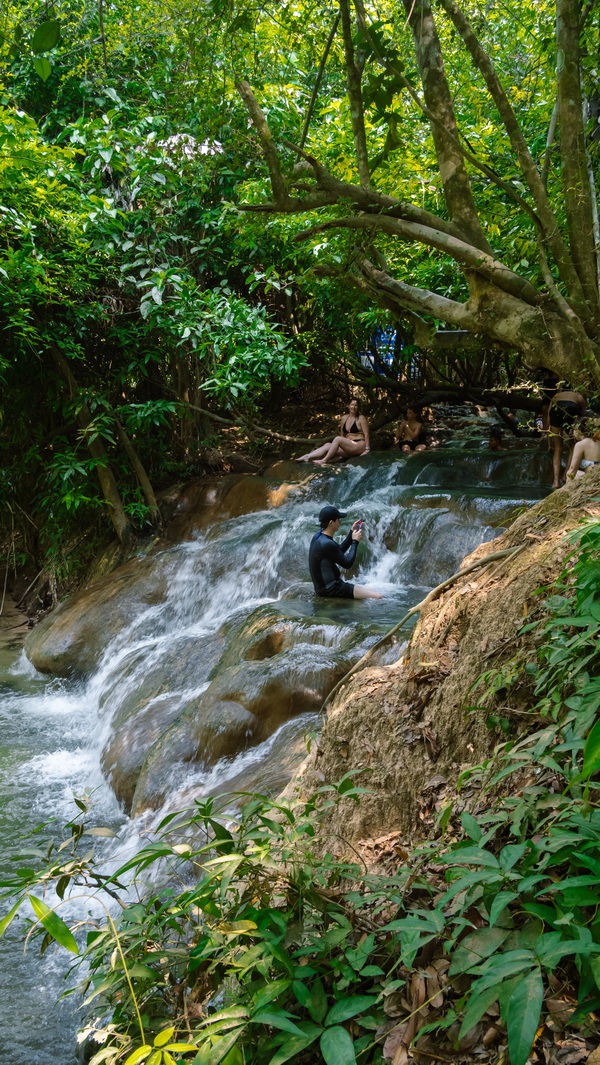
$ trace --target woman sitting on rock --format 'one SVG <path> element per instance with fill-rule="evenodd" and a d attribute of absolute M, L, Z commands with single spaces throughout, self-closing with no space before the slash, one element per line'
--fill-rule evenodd
<path fill-rule="evenodd" d="M 406 418 L 399 422 L 394 437 L 394 443 L 399 445 L 402 451 L 421 451 L 426 449 L 427 445 L 427 434 L 422 421 L 423 415 L 421 409 L 409 407 L 406 413 Z"/>
<path fill-rule="evenodd" d="M 333 440 L 306 454 L 296 459 L 296 461 L 313 461 L 318 464 L 323 464 L 363 455 L 369 453 L 369 426 L 367 418 L 361 413 L 359 401 L 355 398 L 349 401 L 348 414 L 342 417 L 340 424 L 340 433 Z"/>
<path fill-rule="evenodd" d="M 600 463 L 600 429 L 594 430 L 585 423 L 583 423 L 572 431 L 576 442 L 573 451 L 570 464 L 566 475 L 568 479 L 582 478 L 587 469 Z"/>

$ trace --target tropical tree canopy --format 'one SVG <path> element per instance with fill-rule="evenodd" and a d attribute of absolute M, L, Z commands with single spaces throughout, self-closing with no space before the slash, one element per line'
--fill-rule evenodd
<path fill-rule="evenodd" d="M 286 388 L 325 366 L 334 379 L 340 358 L 350 358 L 350 375 L 372 390 L 375 377 L 356 360 L 384 324 L 397 330 L 393 361 L 376 377 L 395 396 L 415 394 L 409 374 L 418 367 L 418 385 L 450 395 L 465 389 L 493 392 L 526 382 L 528 369 L 545 366 L 584 390 L 600 388 L 599 232 L 597 211 L 600 18 L 593 2 L 543 0 L 527 6 L 512 0 L 414 0 L 370 6 L 359 0 L 249 4 L 176 0 L 88 5 L 65 2 L 3 5 L 0 45 L 0 253 L 4 443 L 17 462 L 5 457 L 5 500 L 26 498 L 54 515 L 58 526 L 72 512 L 107 508 L 121 540 L 158 516 L 152 483 L 189 468 L 213 430 L 214 417 L 249 418 L 278 383 Z"/>

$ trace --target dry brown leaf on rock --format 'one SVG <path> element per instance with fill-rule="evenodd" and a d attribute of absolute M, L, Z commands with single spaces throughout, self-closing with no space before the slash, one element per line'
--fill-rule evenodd
<path fill-rule="evenodd" d="M 553 1022 L 561 1028 L 565 1027 L 574 1011 L 576 1007 L 576 1003 L 565 1001 L 567 1000 L 556 998 L 547 998 L 545 1004 L 547 1009 L 551 1016 Z"/>
<path fill-rule="evenodd" d="M 383 1048 L 383 1056 L 384 1060 L 393 1061 L 398 1050 L 402 1047 L 406 1050 L 403 1040 L 404 1034 L 408 1025 L 404 1023 L 394 1027 L 388 1034 L 385 1040 Z"/>
<path fill-rule="evenodd" d="M 596 1058 L 595 1064 L 593 1058 L 598 1052 L 594 1051 L 591 1055 L 585 1040 L 581 1037 L 573 1036 L 565 1039 L 557 1040 L 555 1047 L 543 1051 L 546 1059 L 546 1065 L 579 1065 L 584 1062 L 588 1065 L 600 1065 L 600 1054 Z"/>

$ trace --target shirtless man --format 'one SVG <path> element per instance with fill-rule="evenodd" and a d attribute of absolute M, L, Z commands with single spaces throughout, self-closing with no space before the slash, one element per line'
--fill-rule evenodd
<path fill-rule="evenodd" d="M 351 584 L 341 579 L 339 566 L 348 570 L 355 560 L 358 544 L 362 538 L 362 520 L 357 520 L 342 543 L 338 545 L 333 538 L 340 528 L 340 518 L 346 516 L 346 512 L 341 512 L 333 506 L 325 506 L 320 512 L 319 517 L 320 531 L 313 536 L 309 551 L 309 568 L 316 595 L 322 597 L 352 599 L 382 598 L 381 594 L 365 587 Z"/>
<path fill-rule="evenodd" d="M 407 411 L 406 419 L 399 422 L 394 436 L 394 443 L 400 445 L 401 450 L 406 451 L 421 451 L 426 449 L 426 433 L 421 419 L 423 414 L 421 410 L 409 407 Z"/>
<path fill-rule="evenodd" d="M 561 481 L 563 438 L 571 435 L 577 421 L 585 413 L 587 402 L 586 398 L 580 393 L 565 388 L 555 393 L 550 403 L 549 410 L 549 437 L 553 445 L 553 488 L 559 488 Z"/>

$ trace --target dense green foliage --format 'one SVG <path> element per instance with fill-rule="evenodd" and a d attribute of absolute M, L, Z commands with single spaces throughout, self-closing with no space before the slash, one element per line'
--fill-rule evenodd
<path fill-rule="evenodd" d="M 357 380 L 372 394 L 377 379 L 355 359 L 379 325 L 392 321 L 399 329 L 392 367 L 379 366 L 387 389 L 398 398 L 425 389 L 474 395 L 525 383 L 519 337 L 477 339 L 469 346 L 434 346 L 444 308 L 483 298 L 462 258 L 464 239 L 436 144 L 432 100 L 419 101 L 418 27 L 391 5 L 377 11 L 341 3 L 340 15 L 304 0 L 258 7 L 187 0 L 84 6 L 64 0 L 51 7 L 34 0 L 28 5 L 6 3 L 0 25 L 0 320 L 2 328 L 2 510 L 22 535 L 21 551 L 60 568 L 64 552 L 104 511 L 122 541 L 156 526 L 157 510 L 151 487 L 202 470 L 202 457 L 215 432 L 214 412 L 241 426 L 283 388 L 325 370 L 326 380 Z M 535 194 L 532 203 L 507 129 L 490 110 L 489 94 L 450 18 L 452 5 L 446 0 L 432 7 L 455 108 L 474 211 L 505 283 L 529 299 L 512 321 L 529 322 L 528 358 L 546 328 L 568 346 L 574 377 L 593 370 L 594 329 L 585 320 L 573 341 L 574 319 L 551 286 L 571 297 Z M 501 80 L 536 168 L 543 171 L 555 220 L 550 232 L 571 227 L 561 136 L 549 135 L 560 67 L 551 0 L 526 6 L 511 3 L 464 7 Z M 588 13 L 573 60 L 581 65 L 590 180 L 597 173 L 597 19 Z M 263 135 L 238 92 L 240 79 L 248 79 L 271 131 L 287 201 L 270 206 Z M 375 267 L 411 282 L 413 304 L 403 302 L 371 272 Z M 505 314 L 488 303 L 484 312 L 463 323 L 466 333 L 482 334 Z M 357 181 L 372 196 L 398 198 L 384 212 L 375 200 L 356 213 Z M 422 224 L 399 238 L 387 225 Z M 460 237 L 462 251 L 438 241 Z M 420 306 L 421 293 L 436 294 L 430 305 Z"/>
<path fill-rule="evenodd" d="M 436 1047 L 451 1050 L 491 1009 L 507 1032 L 511 1065 L 525 1065 L 543 1015 L 546 988 L 560 985 L 574 1005 L 568 1023 L 585 1032 L 600 1004 L 600 812 L 597 800 L 600 759 L 600 684 L 597 678 L 600 613 L 600 524 L 592 521 L 577 532 L 575 552 L 563 575 L 560 593 L 541 598 L 537 618 L 525 626 L 538 649 L 521 659 L 532 687 L 531 724 L 499 746 L 490 760 L 463 773 L 459 786 L 475 791 L 476 798 L 442 810 L 433 838 L 424 842 L 390 875 L 369 872 L 353 859 L 337 857 L 323 836 L 324 817 L 333 803 L 361 802 L 356 769 L 334 786 L 325 785 L 308 801 L 274 802 L 262 796 L 231 798 L 196 802 L 191 813 L 168 815 L 157 828 L 156 838 L 111 874 L 89 848 L 89 836 L 110 834 L 90 825 L 87 801 L 77 800 L 83 814 L 68 827 L 63 844 L 40 840 L 16 859 L 21 867 L 1 885 L 6 896 L 19 896 L 0 926 L 3 933 L 28 898 L 36 916 L 29 933 L 42 938 L 42 951 L 53 939 L 87 962 L 80 989 L 97 1018 L 85 1030 L 103 1041 L 92 1062 L 166 1063 L 193 1058 L 196 1065 L 322 1061 L 329 1065 L 380 1062 L 385 1041 L 408 1044 L 435 1031 Z M 95 921 L 82 943 L 83 927 L 67 925 L 56 911 L 82 888 L 112 906 L 111 897 L 124 899 L 122 914 Z M 482 706 L 500 685 L 510 688 L 519 675 L 513 661 L 498 675 L 484 675 Z"/>

